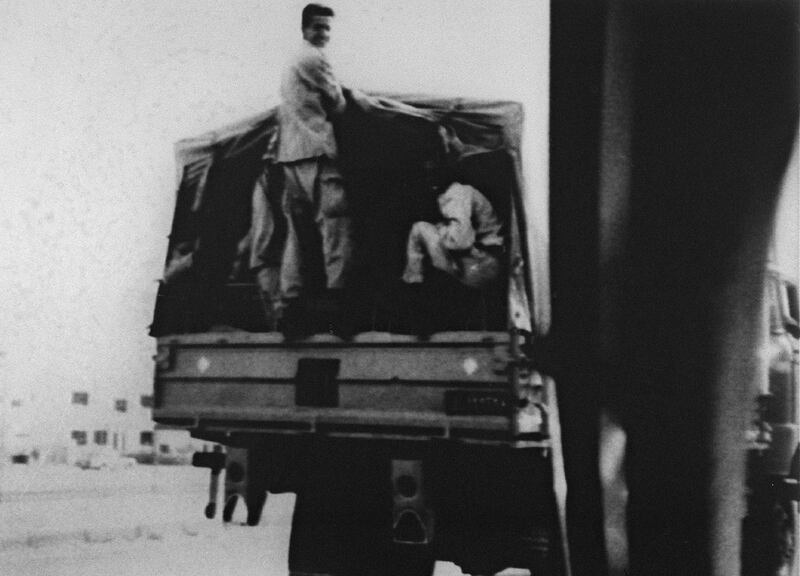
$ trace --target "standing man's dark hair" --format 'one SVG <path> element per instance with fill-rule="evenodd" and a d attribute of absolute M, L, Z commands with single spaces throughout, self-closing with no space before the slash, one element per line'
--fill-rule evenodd
<path fill-rule="evenodd" d="M 301 28 L 307 28 L 311 23 L 314 16 L 319 16 L 334 17 L 335 13 L 330 7 L 314 3 L 312 3 L 305 6 L 302 12 L 302 21 Z"/>

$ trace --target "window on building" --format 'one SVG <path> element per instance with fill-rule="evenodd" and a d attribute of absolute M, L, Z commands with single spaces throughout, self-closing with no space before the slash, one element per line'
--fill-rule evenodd
<path fill-rule="evenodd" d="M 89 394 L 86 392 L 73 392 L 72 397 L 72 404 L 84 405 L 88 405 Z"/>
<path fill-rule="evenodd" d="M 115 410 L 119 412 L 126 412 L 127 410 L 127 400 L 123 399 L 116 399 L 115 402 Z"/>
<path fill-rule="evenodd" d="M 86 431 L 81 431 L 75 430 L 71 432 L 71 438 L 75 441 L 77 445 L 85 445 L 87 442 L 87 435 Z"/>
<path fill-rule="evenodd" d="M 104 430 L 96 430 L 94 433 L 94 443 L 97 445 L 106 445 L 108 441 L 108 432 Z"/>
<path fill-rule="evenodd" d="M 151 431 L 142 431 L 140 434 L 140 445 L 145 446 L 153 446 L 154 442 L 154 433 Z"/>
<path fill-rule="evenodd" d="M 151 395 L 142 395 L 141 398 L 141 406 L 147 408 L 152 408 L 154 403 L 153 400 L 153 396 Z"/>
<path fill-rule="evenodd" d="M 169 454 L 171 450 L 169 445 L 167 444 L 160 444 L 159 447 L 159 452 L 162 454 Z"/>

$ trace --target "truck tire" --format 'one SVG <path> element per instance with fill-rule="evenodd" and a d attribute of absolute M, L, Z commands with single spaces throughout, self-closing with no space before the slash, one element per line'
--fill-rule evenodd
<path fill-rule="evenodd" d="M 743 528 L 742 563 L 742 576 L 793 576 L 796 565 L 796 545 L 797 515 L 796 507 L 789 502 L 780 502 L 773 493 L 767 494 L 755 494 L 751 502 L 751 509 L 745 519 Z"/>
<path fill-rule="evenodd" d="M 390 547 L 389 559 L 383 576 L 433 576 L 435 565 L 435 558 L 429 546 L 423 545 L 393 544 Z"/>
<path fill-rule="evenodd" d="M 797 515 L 789 504 L 776 504 L 772 510 L 771 541 L 767 557 L 774 567 L 774 576 L 795 576 L 796 534 Z"/>
<path fill-rule="evenodd" d="M 225 524 L 231 522 L 236 506 L 238 500 L 238 496 L 230 496 L 226 501 L 224 505 L 223 510 L 222 519 Z"/>

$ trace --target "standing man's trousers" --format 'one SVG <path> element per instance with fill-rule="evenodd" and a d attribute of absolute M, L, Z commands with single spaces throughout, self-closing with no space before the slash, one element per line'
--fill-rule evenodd
<path fill-rule="evenodd" d="M 287 235 L 280 276 L 280 292 L 283 300 L 298 298 L 301 294 L 304 284 L 303 254 L 312 247 L 302 244 L 303 221 L 312 221 L 318 230 L 322 241 L 322 253 L 326 278 L 326 286 L 331 289 L 344 288 L 352 260 L 352 223 L 341 176 L 333 161 L 325 156 L 284 164 L 285 188 L 282 207 L 288 223 Z"/>

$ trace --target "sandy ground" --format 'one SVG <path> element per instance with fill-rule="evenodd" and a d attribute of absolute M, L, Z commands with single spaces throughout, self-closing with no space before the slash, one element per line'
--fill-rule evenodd
<path fill-rule="evenodd" d="M 107 541 L 83 541 L 79 539 L 66 540 L 52 545 L 32 545 L 8 549 L 0 553 L 0 574 L 16 576 L 221 576 L 227 575 L 246 576 L 282 576 L 286 574 L 288 539 L 288 530 L 268 525 L 251 528 L 243 526 L 224 526 L 216 522 L 209 521 L 204 527 L 189 527 L 179 530 L 167 530 L 149 529 L 139 535 L 119 536 Z"/>
<path fill-rule="evenodd" d="M 22 545 L 40 546 L 59 543 L 66 540 L 105 541 L 122 536 L 130 536 L 155 530 L 177 529 L 185 525 L 189 528 L 203 519 L 202 510 L 207 498 L 206 477 L 202 470 L 185 467 L 163 467 L 141 466 L 131 469 L 107 471 L 83 470 L 67 466 L 8 466 L 0 470 L 0 550 Z"/>
<path fill-rule="evenodd" d="M 219 518 L 210 521 L 202 515 L 207 498 L 208 471 L 184 467 L 162 467 L 140 466 L 130 470 L 86 471 L 64 466 L 8 466 L 0 470 L 0 574 L 14 576 L 282 576 L 286 574 L 290 522 L 294 503 L 294 495 L 270 495 L 259 527 L 243 526 L 246 510 L 240 505 L 231 524 L 223 525 Z M 462 573 L 454 564 L 440 562 L 436 564 L 435 576 L 457 576 Z"/>

